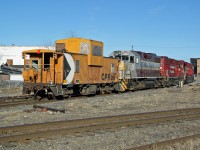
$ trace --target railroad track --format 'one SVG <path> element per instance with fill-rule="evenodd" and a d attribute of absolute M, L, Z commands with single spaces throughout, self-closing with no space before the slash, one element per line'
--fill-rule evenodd
<path fill-rule="evenodd" d="M 17 96 L 1 96 L 0 99 L 1 102 L 11 101 L 15 100 L 28 99 L 29 99 L 33 97 L 33 95 L 21 95 Z"/>
<path fill-rule="evenodd" d="M 39 101 L 34 99 L 33 96 L 25 97 L 27 96 L 22 96 L 14 97 L 16 96 L 11 97 L 10 96 L 6 97 L 0 97 L 0 108 L 10 107 L 15 106 L 24 105 L 28 105 L 41 104 L 45 103 L 58 102 L 58 100 L 53 100 L 43 99 Z M 80 98 L 82 97 L 70 97 L 70 99 L 62 99 L 65 100 L 71 100 Z"/>
<path fill-rule="evenodd" d="M 173 147 L 173 149 L 181 149 L 181 147 L 184 143 L 185 145 L 185 149 L 191 149 L 191 146 L 188 147 L 189 143 L 187 146 L 187 142 L 189 141 L 200 140 L 200 134 L 196 134 L 194 135 L 183 137 L 178 138 L 170 140 L 163 141 L 151 144 L 141 146 L 137 147 L 134 147 L 126 150 L 156 150 L 161 149 L 159 150 L 166 149 L 166 147 Z"/>
<path fill-rule="evenodd" d="M 22 105 L 31 105 L 40 104 L 54 102 L 58 101 L 56 100 L 50 100 L 52 101 L 48 100 L 37 101 L 33 99 L 28 99 L 30 100 L 22 99 L 24 100 L 11 101 L 5 102 L 1 102 L 0 100 L 0 108 L 10 107 Z"/>
<path fill-rule="evenodd" d="M 85 132 L 95 132 L 99 130 L 116 130 L 122 127 L 137 126 L 141 125 L 150 124 L 162 123 L 180 120 L 190 120 L 200 118 L 200 108 L 193 108 L 189 109 L 185 109 L 165 111 L 150 112 L 146 113 L 134 114 L 123 115 L 92 118 L 73 120 L 62 121 L 50 122 L 34 124 L 21 125 L 17 126 L 1 127 L 0 130 L 0 144 L 11 142 L 26 142 L 32 140 L 36 140 L 40 138 L 48 138 L 53 136 L 62 135 L 77 135 L 81 134 Z"/>
<path fill-rule="evenodd" d="M 25 105 L 30 105 L 39 104 L 53 102 L 57 102 L 60 100 L 49 100 L 46 98 L 43 99 L 39 101 L 34 99 L 32 94 L 27 96 L 23 95 L 21 96 L 10 96 L 0 97 L 0 108 L 10 107 L 14 106 Z M 64 98 L 61 100 L 70 100 L 81 99 L 87 96 L 73 96 L 69 98 Z M 106 95 L 95 95 L 95 97 L 101 97 Z M 111 95 L 110 93 L 109 95 Z"/>
<path fill-rule="evenodd" d="M 34 100 L 33 95 L 22 95 L 20 96 L 8 96 L 0 97 L 0 108 L 7 107 L 22 105 L 32 105 L 38 103 L 40 103 L 55 102 L 59 100 L 48 100 L 47 98 L 45 99 L 40 100 L 42 101 Z M 72 96 L 69 98 L 65 98 L 62 100 L 69 100 L 80 99 L 78 98 L 82 99 L 84 97 L 89 97 L 87 96 L 82 96 L 78 95 L 80 96 Z M 109 93 L 111 94 L 107 94 L 95 95 L 95 97 L 102 97 L 106 95 L 107 96 L 111 95 L 115 95 L 115 93 Z M 194 83 L 196 84 L 192 84 L 189 86 L 200 85 L 200 83 Z M 124 94 L 129 93 L 127 92 L 125 93 L 121 93 L 119 94 Z M 134 92 L 138 92 L 140 91 L 136 91 Z M 130 90 L 129 92 L 132 93 Z M 147 89 L 142 89 L 145 90 Z"/>
<path fill-rule="evenodd" d="M 20 95 L 22 96 L 8 96 L 0 97 L 0 108 L 14 106 L 26 104 L 30 104 L 34 102 L 34 100 L 30 98 L 32 98 L 32 96 Z"/>

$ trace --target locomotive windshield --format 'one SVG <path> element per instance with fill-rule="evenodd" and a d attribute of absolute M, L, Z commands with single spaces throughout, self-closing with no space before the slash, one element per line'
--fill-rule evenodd
<path fill-rule="evenodd" d="M 129 60 L 129 57 L 127 56 L 122 56 L 122 60 L 127 61 Z"/>
<path fill-rule="evenodd" d="M 114 57 L 124 61 L 129 61 L 129 56 L 125 55 L 121 55 L 123 56 L 118 56 Z M 135 61 L 134 60 L 134 56 L 130 56 L 130 63 L 134 63 Z"/>
<path fill-rule="evenodd" d="M 121 60 L 121 56 L 116 56 L 115 58 L 119 59 L 120 60 Z"/>

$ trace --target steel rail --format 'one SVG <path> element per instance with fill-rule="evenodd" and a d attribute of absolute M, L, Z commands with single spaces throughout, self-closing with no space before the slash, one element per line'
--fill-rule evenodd
<path fill-rule="evenodd" d="M 73 120 L 62 121 L 50 122 L 34 124 L 22 125 L 18 126 L 2 127 L 0 129 L 0 144 L 1 144 L 13 141 L 18 142 L 25 142 L 31 140 L 35 140 L 39 138 L 44 138 L 59 135 L 73 135 L 80 134 L 84 132 L 94 132 L 97 130 L 114 130 L 121 127 L 137 126 L 140 125 L 153 124 L 169 122 L 180 120 L 191 120 L 195 119 L 200 118 L 200 108 L 192 108 L 190 109 L 185 109 L 165 111 L 153 112 L 143 113 L 137 114 L 133 114 L 114 116 L 100 117 L 96 118 L 92 118 Z"/>
<path fill-rule="evenodd" d="M 46 98 L 39 101 L 34 99 L 33 95 L 29 95 L 27 96 L 21 95 L 23 96 L 8 96 L 0 97 L 0 109 L 2 108 L 15 106 L 22 105 L 29 105 L 41 103 L 58 102 L 58 100 L 49 100 Z M 73 96 L 69 98 L 64 98 L 61 100 L 66 100 L 70 101 L 72 100 L 81 99 L 86 96 L 81 95 L 83 96 L 78 95 L 80 96 Z M 102 97 L 106 95 L 104 95 L 95 95 L 95 97 Z M 110 93 L 109 95 L 111 95 Z"/>
<path fill-rule="evenodd" d="M 178 138 L 164 141 L 159 142 L 151 144 L 149 144 L 141 146 L 135 147 L 128 149 L 126 150 L 152 150 L 165 149 L 167 147 L 173 146 L 174 148 L 175 144 L 180 143 L 181 143 L 182 146 L 183 143 L 187 143 L 189 141 L 200 140 L 200 134 L 194 134 L 196 135 L 192 135 Z M 177 149 L 179 149 L 178 146 Z"/>

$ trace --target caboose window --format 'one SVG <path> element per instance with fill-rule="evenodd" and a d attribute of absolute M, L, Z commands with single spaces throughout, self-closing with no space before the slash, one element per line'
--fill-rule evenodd
<path fill-rule="evenodd" d="M 38 69 L 38 60 L 32 60 L 32 68 L 37 69 Z"/>
<path fill-rule="evenodd" d="M 56 43 L 56 51 L 60 52 L 65 49 L 65 43 Z"/>
<path fill-rule="evenodd" d="M 80 60 L 75 60 L 75 73 L 79 73 L 80 67 Z"/>
<path fill-rule="evenodd" d="M 114 68 L 115 70 L 114 66 L 114 63 L 111 63 L 111 73 L 114 73 L 115 72 Z"/>
<path fill-rule="evenodd" d="M 50 59 L 52 54 L 46 53 L 44 55 L 44 68 L 50 68 Z"/>
<path fill-rule="evenodd" d="M 101 46 L 93 46 L 92 51 L 93 56 L 102 56 L 103 55 L 102 48 Z"/>

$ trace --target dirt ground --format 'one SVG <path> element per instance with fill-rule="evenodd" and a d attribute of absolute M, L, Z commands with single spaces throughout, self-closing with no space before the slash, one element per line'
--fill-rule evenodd
<path fill-rule="evenodd" d="M 0 126 L 8 126 L 21 124 L 44 122 L 48 121 L 77 119 L 84 118 L 102 116 L 106 116 L 124 114 L 129 114 L 153 111 L 200 107 L 200 82 L 197 81 L 189 85 L 186 85 L 182 88 L 177 87 L 143 90 L 112 95 L 106 95 L 102 97 L 97 96 L 93 97 L 85 97 L 81 99 L 77 99 L 61 101 L 45 104 L 42 105 L 54 108 L 62 108 L 66 109 L 66 113 L 56 113 L 48 111 L 47 112 L 35 111 L 29 111 L 33 109 L 32 105 L 3 108 L 0 109 Z M 12 143 L 4 145 L 0 145 L 0 149 L 27 149 L 31 150 L 40 149 L 83 149 L 90 150 L 97 149 L 101 150 L 120 149 L 118 150 L 125 149 L 137 146 L 175 138 L 200 133 L 200 120 L 183 121 L 179 121 L 171 123 L 147 125 L 135 127 L 122 128 L 116 131 L 99 131 L 92 133 L 87 133 L 77 136 L 53 137 L 46 139 L 40 139 L 37 141 L 32 141 L 28 144 L 16 143 Z M 21 94 L 21 88 L 16 88 L 14 89 L 0 89 L 0 96 L 8 95 L 7 90 L 8 90 L 10 95 L 17 95 Z M 189 143 L 184 149 L 199 149 L 198 145 L 200 141 L 196 140 Z"/>

